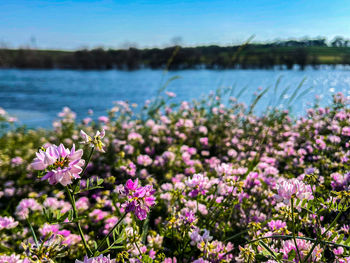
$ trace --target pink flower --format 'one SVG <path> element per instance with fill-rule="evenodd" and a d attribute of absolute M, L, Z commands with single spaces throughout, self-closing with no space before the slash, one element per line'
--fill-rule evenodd
<path fill-rule="evenodd" d="M 13 254 L 11 255 L 0 255 L 0 263 L 28 263 L 31 262 L 27 259 L 20 259 L 20 255 Z"/>
<path fill-rule="evenodd" d="M 64 147 L 62 143 L 59 146 L 53 145 L 43 150 L 38 150 L 40 151 L 35 155 L 37 156 L 33 161 L 31 165 L 33 169 L 38 170 L 45 170 L 47 173 L 43 176 L 41 180 L 48 180 L 50 184 L 54 185 L 55 184 L 60 183 L 64 186 L 72 183 L 72 179 L 80 178 L 79 174 L 82 172 L 82 166 L 84 165 L 85 161 L 81 158 L 83 154 L 83 150 L 75 151 L 75 147 L 74 144 L 71 150 Z"/>
<path fill-rule="evenodd" d="M 31 198 L 27 198 L 29 199 L 22 199 L 16 208 L 16 214 L 20 219 L 24 219 L 28 217 L 30 210 L 35 211 L 41 210 L 42 208 L 40 204 L 35 200 Z"/>
<path fill-rule="evenodd" d="M 137 158 L 137 162 L 139 165 L 148 166 L 152 163 L 152 159 L 147 155 L 139 155 Z"/>
<path fill-rule="evenodd" d="M 13 166 L 17 166 L 22 164 L 23 163 L 23 159 L 20 157 L 16 157 L 11 159 L 11 163 Z"/>
<path fill-rule="evenodd" d="M 339 248 L 335 248 L 333 249 L 333 253 L 336 255 L 341 255 L 345 252 L 344 251 L 343 247 L 337 247 Z"/>
<path fill-rule="evenodd" d="M 13 219 L 15 218 L 9 217 L 1 217 L 0 215 L 0 230 L 5 229 L 11 229 L 17 226 L 18 224 L 18 222 Z"/>
<path fill-rule="evenodd" d="M 90 205 L 89 200 L 87 197 L 83 197 L 79 198 L 76 202 L 76 206 L 78 210 L 88 210 Z"/>
<path fill-rule="evenodd" d="M 69 107 L 64 107 L 62 111 L 63 112 L 58 113 L 58 116 L 62 118 L 63 118 L 63 122 L 70 123 L 74 122 L 74 121 L 76 117 L 76 113 L 72 111 Z"/>
<path fill-rule="evenodd" d="M 59 210 L 63 213 L 64 213 L 70 209 L 71 209 L 71 207 L 70 203 L 66 202 L 62 200 L 58 200 L 58 199 L 53 197 L 49 197 L 43 202 L 44 207 L 48 207 L 55 210 Z"/>
<path fill-rule="evenodd" d="M 111 217 L 105 220 L 104 228 L 103 232 L 105 235 L 108 234 L 108 233 L 119 220 L 117 217 L 113 216 L 114 217 Z"/>
<path fill-rule="evenodd" d="M 165 92 L 168 97 L 176 97 L 176 94 L 172 92 L 167 92 L 169 91 Z"/>
<path fill-rule="evenodd" d="M 286 222 L 284 222 L 280 220 L 270 220 L 272 221 L 268 222 L 268 225 L 271 231 L 280 229 L 286 227 Z"/>
<path fill-rule="evenodd" d="M 45 223 L 39 230 L 40 234 L 43 236 L 49 236 L 53 234 L 57 234 L 59 230 L 59 225 L 57 224 L 49 225 L 51 224 Z"/>
<path fill-rule="evenodd" d="M 163 262 L 164 263 L 177 263 L 177 261 L 175 257 L 171 258 L 165 258 Z"/>
<path fill-rule="evenodd" d="M 192 177 L 192 178 L 187 179 L 186 184 L 188 187 L 192 189 L 189 194 L 190 197 L 195 197 L 199 194 L 205 195 L 210 187 L 211 185 L 211 184 L 208 177 L 207 177 L 202 174 L 194 174 Z"/>
<path fill-rule="evenodd" d="M 83 119 L 84 126 L 85 125 L 87 125 L 93 120 L 89 117 L 87 117 Z"/>
<path fill-rule="evenodd" d="M 127 212 L 134 212 L 137 217 L 141 220 L 145 220 L 150 209 L 155 203 L 155 197 L 152 195 L 156 192 L 151 185 L 147 185 L 143 187 L 138 185 L 138 178 L 134 182 L 130 179 L 125 183 L 123 194 L 128 198 L 127 203 L 123 204 Z"/>
<path fill-rule="evenodd" d="M 134 177 L 136 174 L 136 165 L 132 162 L 131 162 L 126 166 L 121 166 L 120 168 L 124 171 L 129 175 Z"/>
<path fill-rule="evenodd" d="M 330 175 L 332 179 L 331 185 L 333 189 L 338 191 L 346 189 L 347 186 L 350 182 L 350 173 L 343 174 L 343 175 L 339 173 L 333 173 Z"/>
<path fill-rule="evenodd" d="M 94 209 L 89 215 L 89 216 L 94 218 L 96 222 L 100 221 L 106 217 L 108 216 L 108 212 L 100 210 L 101 209 Z"/>
<path fill-rule="evenodd" d="M 142 137 L 139 133 L 133 132 L 131 132 L 128 136 L 128 140 L 130 141 L 134 140 L 137 141 L 141 143 L 145 142 L 144 141 Z"/>
<path fill-rule="evenodd" d="M 107 123 L 109 122 L 109 118 L 106 116 L 100 116 L 98 119 L 100 122 Z"/>
<path fill-rule="evenodd" d="M 134 147 L 131 145 L 128 144 L 124 146 L 124 152 L 127 154 L 133 154 L 134 150 Z"/>
<path fill-rule="evenodd" d="M 204 146 L 207 146 L 208 144 L 208 138 L 207 137 L 203 137 L 199 139 L 201 144 Z"/>
<path fill-rule="evenodd" d="M 297 246 L 300 253 L 300 256 L 302 260 L 303 260 L 312 246 L 312 243 L 308 241 L 299 239 L 296 239 Z M 288 240 L 287 241 L 283 241 L 283 243 L 281 251 L 284 259 L 288 259 L 289 254 L 293 249 L 297 254 L 297 250 L 293 240 Z M 322 248 L 321 250 L 319 246 L 315 246 L 317 247 L 313 250 L 310 260 L 310 262 L 316 262 L 320 259 Z M 295 262 L 299 262 L 298 255 L 297 257 L 296 255 Z"/>
<path fill-rule="evenodd" d="M 311 187 L 312 186 L 306 185 L 301 181 L 295 178 L 289 180 L 285 179 L 281 179 L 279 183 L 277 183 L 277 190 L 278 194 L 275 197 L 278 202 L 279 202 L 283 201 L 286 205 L 290 203 L 291 198 L 297 198 L 301 200 L 306 199 L 313 199 Z"/>
<path fill-rule="evenodd" d="M 348 127 L 343 127 L 342 131 L 342 135 L 346 136 L 350 136 L 350 126 Z"/>

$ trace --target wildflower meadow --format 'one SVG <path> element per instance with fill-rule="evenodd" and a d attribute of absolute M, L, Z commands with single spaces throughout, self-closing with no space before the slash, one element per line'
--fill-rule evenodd
<path fill-rule="evenodd" d="M 170 263 L 191 262 L 197 263 L 220 262 L 327 262 L 350 263 L 350 111 L 346 97 L 340 93 L 334 95 L 332 104 L 321 108 L 317 102 L 299 117 L 287 111 L 274 108 L 255 114 L 254 107 L 265 91 L 258 93 L 250 106 L 246 106 L 233 97 L 224 101 L 224 97 L 219 91 L 200 101 L 173 103 L 174 93 L 169 92 L 149 102 L 136 112 L 135 105 L 119 100 L 106 116 L 95 116 L 91 110 L 81 122 L 72 110 L 64 108 L 51 128 L 31 130 L 13 125 L 14 119 L 4 110 L 0 109 L 0 263 L 58 262 L 95 263 L 140 262 Z"/>

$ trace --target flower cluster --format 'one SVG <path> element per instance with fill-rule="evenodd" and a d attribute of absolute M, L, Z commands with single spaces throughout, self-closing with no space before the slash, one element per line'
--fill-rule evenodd
<path fill-rule="evenodd" d="M 155 191 L 150 184 L 143 187 L 139 185 L 138 178 L 134 182 L 130 179 L 126 182 L 123 193 L 127 198 L 127 202 L 123 206 L 126 212 L 133 212 L 141 220 L 146 219 L 151 207 L 155 205 L 155 199 L 154 195 Z"/>
<path fill-rule="evenodd" d="M 277 191 L 276 200 L 280 202 L 282 201 L 286 204 L 289 204 L 291 199 L 294 198 L 301 200 L 307 199 L 308 200 L 313 199 L 311 186 L 307 185 L 306 185 L 301 181 L 295 178 L 293 179 L 283 179 L 278 182 L 277 183 Z"/>
<path fill-rule="evenodd" d="M 5 229 L 10 229 L 15 228 L 18 224 L 18 222 L 13 219 L 15 218 L 9 217 L 1 217 L 0 215 L 0 230 Z"/>
<path fill-rule="evenodd" d="M 64 186 L 72 183 L 72 179 L 80 178 L 79 174 L 82 172 L 82 167 L 84 164 L 84 160 L 81 158 L 83 154 L 83 150 L 75 150 L 74 144 L 71 150 L 64 147 L 62 143 L 59 146 L 51 145 L 46 148 L 41 149 L 36 153 L 36 157 L 32 163 L 33 169 L 45 171 L 45 174 L 42 178 L 42 180 L 47 180 L 53 185 L 59 183 Z"/>

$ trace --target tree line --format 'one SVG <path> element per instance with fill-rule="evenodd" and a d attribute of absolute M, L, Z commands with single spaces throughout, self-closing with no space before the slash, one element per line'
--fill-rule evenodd
<path fill-rule="evenodd" d="M 0 68 L 65 69 L 94 69 L 103 70 L 110 69 L 133 70 L 144 68 L 157 69 L 167 69 L 171 70 L 204 68 L 209 69 L 270 69 L 276 67 L 290 69 L 297 65 L 302 69 L 309 65 L 316 68 L 323 64 L 334 65 L 341 64 L 350 65 L 350 41 L 341 37 L 337 37 L 328 44 L 325 38 L 299 40 L 277 41 L 270 43 L 250 43 L 242 45 L 224 47 L 215 45 L 192 47 L 185 47 L 175 46 L 164 48 L 158 48 L 140 49 L 131 47 L 127 49 L 118 49 L 120 50 L 98 48 L 89 50 L 88 49 L 73 51 L 40 50 L 34 49 L 0 49 Z"/>

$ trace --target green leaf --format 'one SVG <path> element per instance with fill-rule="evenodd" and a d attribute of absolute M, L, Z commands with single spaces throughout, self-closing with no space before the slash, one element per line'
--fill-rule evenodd
<path fill-rule="evenodd" d="M 114 246 L 110 247 L 110 249 L 117 249 L 124 248 L 124 246 Z"/>
<path fill-rule="evenodd" d="M 328 240 L 331 241 L 335 240 L 333 239 L 339 234 L 337 232 L 334 232 Z"/>
<path fill-rule="evenodd" d="M 295 250 L 291 250 L 288 254 L 288 260 L 292 261 L 293 260 L 296 258 L 296 251 Z"/>
<path fill-rule="evenodd" d="M 104 179 L 100 178 L 98 178 L 97 181 L 97 185 L 101 185 L 104 181 Z"/>
<path fill-rule="evenodd" d="M 338 238 L 336 242 L 337 243 L 342 243 L 344 240 L 344 234 L 341 234 Z"/>
<path fill-rule="evenodd" d="M 142 229 L 142 234 L 141 238 L 142 242 L 143 243 L 145 244 L 148 232 L 149 226 L 149 217 L 146 217 L 148 218 L 144 221 Z"/>
<path fill-rule="evenodd" d="M 346 239 L 346 241 L 342 242 L 346 245 L 349 245 L 350 243 L 350 236 Z"/>

